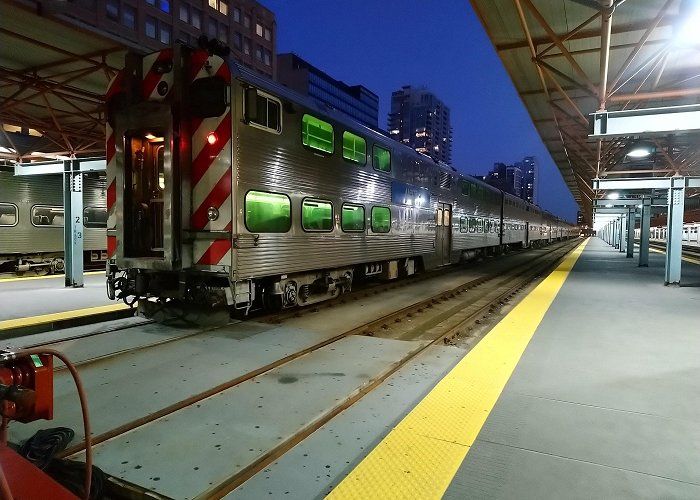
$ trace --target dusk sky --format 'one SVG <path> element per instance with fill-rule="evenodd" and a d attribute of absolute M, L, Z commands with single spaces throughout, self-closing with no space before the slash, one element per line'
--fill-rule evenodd
<path fill-rule="evenodd" d="M 293 52 L 332 77 L 351 85 L 363 85 L 379 96 L 379 127 L 386 129 L 391 93 L 405 85 L 425 86 L 450 108 L 453 137 L 452 165 L 459 171 L 473 175 L 485 175 L 495 162 L 514 163 L 526 156 L 537 156 L 539 168 L 538 195 L 540 206 L 571 222 L 575 222 L 578 207 L 538 134 L 524 106 L 482 26 L 468 1 L 464 0 L 343 0 L 258 0 L 275 13 L 277 25 L 277 53 Z"/>

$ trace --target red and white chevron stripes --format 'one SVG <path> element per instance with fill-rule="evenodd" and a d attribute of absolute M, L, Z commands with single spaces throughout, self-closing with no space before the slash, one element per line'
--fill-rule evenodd
<path fill-rule="evenodd" d="M 191 226 L 194 231 L 231 231 L 232 225 L 232 127 L 230 108 L 223 116 L 208 118 L 193 118 L 191 123 L 192 137 L 192 166 L 191 175 L 192 197 L 192 209 Z M 199 265 L 231 265 L 231 241 L 230 237 L 224 240 L 204 241 L 195 241 L 193 249 L 193 261 Z M 192 59 L 192 81 L 202 78 L 217 75 L 229 84 L 231 79 L 230 71 L 224 60 L 218 57 L 209 57 L 203 52 L 195 52 Z M 218 211 L 218 218 L 210 220 L 207 215 L 211 207 Z M 207 136 L 213 132 L 218 140 L 212 144 L 207 141 Z"/>
<path fill-rule="evenodd" d="M 116 210 L 116 138 L 113 130 L 108 120 L 106 126 L 106 155 L 107 211 L 108 215 L 107 224 L 107 230 L 116 230 Z M 123 91 L 123 73 L 119 72 L 109 83 L 106 95 L 106 100 L 109 104 L 111 98 L 118 93 Z M 117 238 L 113 235 L 107 235 L 107 250 L 108 258 L 111 259 L 115 257 L 117 245 Z"/>

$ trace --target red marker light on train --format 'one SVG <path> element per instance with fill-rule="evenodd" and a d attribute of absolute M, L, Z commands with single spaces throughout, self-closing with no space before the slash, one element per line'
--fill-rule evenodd
<path fill-rule="evenodd" d="M 212 132 L 208 134 L 206 138 L 208 144 L 210 145 L 214 145 L 218 140 L 218 139 L 217 135 L 213 132 Z"/>

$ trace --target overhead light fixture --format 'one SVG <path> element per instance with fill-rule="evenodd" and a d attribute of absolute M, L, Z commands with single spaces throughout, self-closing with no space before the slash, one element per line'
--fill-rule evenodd
<path fill-rule="evenodd" d="M 611 208 L 614 206 L 611 204 L 606 204 L 605 207 L 607 208 Z"/>
<path fill-rule="evenodd" d="M 700 35 L 698 31 L 698 26 L 700 26 L 700 3 L 695 0 L 685 0 L 680 4 L 679 13 L 679 20 L 678 29 L 674 37 L 674 43 L 678 46 L 690 46 L 700 44 Z"/>
<path fill-rule="evenodd" d="M 620 196 L 618 192 L 612 192 L 608 195 L 608 199 L 613 199 L 611 200 L 619 199 L 619 195 Z"/>
<path fill-rule="evenodd" d="M 656 152 L 656 146 L 647 141 L 638 140 L 634 142 L 627 148 L 626 157 L 637 159 L 647 158 Z"/>

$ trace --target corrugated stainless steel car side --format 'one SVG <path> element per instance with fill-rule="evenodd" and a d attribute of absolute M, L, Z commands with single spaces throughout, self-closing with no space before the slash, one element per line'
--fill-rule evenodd
<path fill-rule="evenodd" d="M 59 173 L 36 176 L 15 176 L 13 171 L 0 171 L 0 203 L 8 203 L 17 206 L 17 217 L 16 224 L 9 226 L 0 226 L 0 262 L 14 262 L 21 258 L 39 255 L 63 256 L 64 238 L 63 224 L 47 225 L 37 225 L 32 222 L 32 208 L 37 207 L 63 207 L 63 196 L 62 177 Z M 104 178 L 86 175 L 84 185 L 84 207 L 96 207 L 104 209 L 106 207 L 105 184 Z M 106 248 L 106 236 L 104 228 L 84 227 L 84 250 L 103 253 Z"/>

